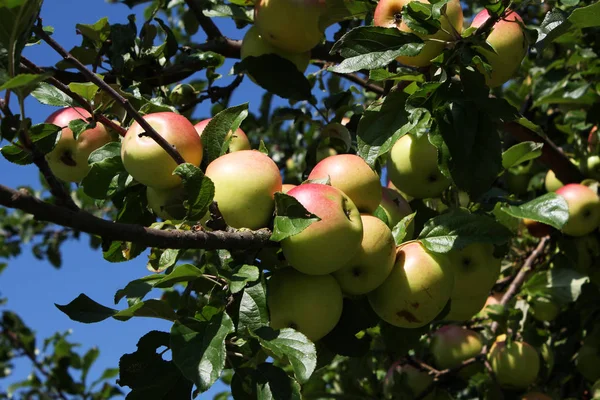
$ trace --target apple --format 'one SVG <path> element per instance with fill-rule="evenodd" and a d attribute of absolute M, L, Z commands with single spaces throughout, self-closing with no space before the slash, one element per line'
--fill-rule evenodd
<path fill-rule="evenodd" d="M 445 255 L 428 252 L 420 242 L 409 242 L 398 247 L 396 261 L 392 271 L 383 284 L 368 294 L 369 301 L 374 311 L 385 321 L 395 326 L 406 328 L 415 328 L 423 326 L 430 322 L 441 312 L 448 300 L 453 289 L 454 279 L 449 262 Z"/>
<path fill-rule="evenodd" d="M 586 160 L 586 175 L 595 180 L 600 180 L 600 156 L 596 155 L 595 155 L 588 157 Z"/>
<path fill-rule="evenodd" d="M 486 41 L 494 49 L 492 51 L 481 48 L 477 49 L 481 55 L 483 55 L 492 68 L 491 74 L 484 72 L 482 68 L 479 68 L 481 72 L 485 74 L 486 84 L 492 88 L 500 86 L 513 77 L 517 72 L 524 58 L 527 53 L 528 45 L 524 32 L 521 26 L 523 22 L 522 18 L 515 12 L 511 10 L 507 10 L 502 18 L 494 24 L 492 29 L 487 37 Z M 474 17 L 471 27 L 480 27 L 490 16 L 488 10 L 484 9 Z"/>
<path fill-rule="evenodd" d="M 175 105 L 181 106 L 190 103 L 196 99 L 197 93 L 193 86 L 189 84 L 179 84 L 175 86 L 169 95 L 169 100 Z"/>
<path fill-rule="evenodd" d="M 142 134 L 145 130 L 135 121 L 127 132 L 122 142 L 121 157 L 126 171 L 136 180 L 144 185 L 159 189 L 166 189 L 173 188 L 182 183 L 179 176 L 173 174 L 177 164 L 168 153 L 149 136 Z M 199 166 L 202 160 L 203 152 L 202 143 L 191 122 L 181 115 L 171 112 L 160 112 L 145 115 L 143 118 L 170 144 L 175 147 L 186 162 Z"/>
<path fill-rule="evenodd" d="M 540 392 L 531 392 L 524 394 L 521 398 L 521 400 L 553 400 L 552 397 Z"/>
<path fill-rule="evenodd" d="M 508 170 L 505 176 L 505 179 L 507 187 L 510 192 L 519 196 L 525 195 L 528 191 L 529 184 L 531 177 L 531 173 L 527 172 L 516 173 L 510 170 Z"/>
<path fill-rule="evenodd" d="M 183 204 L 185 197 L 185 192 L 182 184 L 174 188 L 168 189 L 159 189 L 148 187 L 146 192 L 148 205 L 151 208 L 155 215 L 165 220 L 180 220 L 186 217 L 187 211 Z"/>
<path fill-rule="evenodd" d="M 265 54 L 275 54 L 293 63 L 300 72 L 304 73 L 308 66 L 311 58 L 310 51 L 306 51 L 301 53 L 289 52 L 280 49 L 272 45 L 261 36 L 257 27 L 253 25 L 246 33 L 243 39 L 241 47 L 241 59 L 251 56 L 258 57 Z M 250 75 L 250 79 L 254 80 Z"/>
<path fill-rule="evenodd" d="M 600 200 L 595 191 L 581 184 L 566 184 L 555 192 L 564 198 L 568 204 L 569 214 L 569 219 L 562 229 L 563 233 L 572 236 L 583 236 L 588 234 L 597 229 L 600 222 Z"/>
<path fill-rule="evenodd" d="M 592 387 L 590 393 L 592 395 L 592 399 L 599 399 L 600 397 L 600 380 L 597 380 Z"/>
<path fill-rule="evenodd" d="M 363 237 L 363 228 L 360 213 L 350 198 L 340 190 L 332 186 L 312 183 L 306 183 L 290 190 L 287 194 L 295 198 L 310 212 L 319 217 L 320 221 L 314 222 L 301 232 L 282 240 L 281 245 L 284 254 L 290 265 L 301 272 L 312 275 L 320 275 L 332 273 L 344 266 L 356 255 Z"/>
<path fill-rule="evenodd" d="M 242 150 L 230 153 L 217 158 L 207 166 L 205 175 L 211 179 L 215 187 L 215 193 L 214 198 L 224 219 L 229 226 L 237 228 L 257 229 L 267 227 L 273 215 L 274 207 L 274 193 L 282 190 L 282 179 L 278 168 L 274 161 L 266 155 L 256 150 Z"/>
<path fill-rule="evenodd" d="M 599 139 L 598 130 L 598 126 L 596 125 L 594 126 L 593 126 L 588 135 L 588 151 L 591 153 L 595 153 L 597 149 Z"/>
<path fill-rule="evenodd" d="M 97 122 L 95 127 L 87 130 L 81 133 L 75 141 L 72 130 L 67 125 L 74 120 L 85 120 L 91 117 L 90 113 L 84 109 L 79 107 L 68 107 L 56 111 L 49 116 L 45 122 L 56 125 L 62 128 L 59 139 L 53 150 L 46 155 L 46 159 L 51 170 L 56 177 L 67 182 L 80 182 L 89 173 L 88 157 L 95 150 L 114 140 L 113 136 L 109 132 L 103 124 Z"/>
<path fill-rule="evenodd" d="M 329 146 L 320 146 L 317 148 L 316 155 L 316 162 L 318 163 L 325 159 L 326 158 L 337 155 L 337 151 L 333 148 Z"/>
<path fill-rule="evenodd" d="M 498 382 L 501 387 L 509 389 L 525 389 L 537 379 L 540 367 L 540 361 L 538 351 L 526 342 L 514 341 L 507 343 L 506 338 L 504 334 L 497 337 L 488 354 L 488 359 Z"/>
<path fill-rule="evenodd" d="M 256 3 L 254 18 L 255 25 L 262 38 L 273 46 L 289 53 L 305 53 L 320 43 L 324 36 L 319 24 L 320 17 L 326 9 L 326 0 L 261 0 Z"/>
<path fill-rule="evenodd" d="M 267 283 L 267 301 L 270 317 L 270 326 L 274 329 L 293 328 L 301 332 L 309 339 L 314 342 L 322 338 L 336 326 L 342 314 L 343 298 L 342 292 L 336 280 L 330 275 L 315 276 L 303 274 L 291 268 L 287 268 L 275 272 Z"/>
<path fill-rule="evenodd" d="M 420 1 L 418 2 L 429 4 L 428 0 L 380 0 L 374 12 L 373 21 L 374 25 L 389 28 L 396 28 L 404 32 L 413 33 L 424 40 L 424 46 L 418 55 L 410 57 L 405 56 L 401 56 L 396 59 L 400 62 L 405 65 L 416 67 L 421 67 L 430 65 L 433 59 L 439 55 L 445 48 L 446 42 L 455 40 L 453 32 L 461 32 L 463 25 L 463 14 L 461 5 L 459 0 L 450 0 L 446 6 L 446 13 L 440 19 L 441 29 L 432 35 L 423 34 L 412 31 L 402 19 L 402 8 L 412 1 Z"/>
<path fill-rule="evenodd" d="M 583 345 L 580 348 L 575 360 L 576 366 L 583 377 L 589 381 L 595 381 L 600 379 L 600 343 L 595 342 L 596 338 L 588 336 L 584 341 Z"/>
<path fill-rule="evenodd" d="M 528 231 L 530 235 L 534 237 L 541 238 L 549 235 L 554 231 L 553 227 L 544 223 L 526 218 L 524 217 L 523 222 Z"/>
<path fill-rule="evenodd" d="M 280 190 L 284 193 L 287 193 L 292 189 L 296 187 L 297 187 L 297 185 L 291 184 L 283 184 L 282 186 L 282 190 Z"/>
<path fill-rule="evenodd" d="M 312 170 L 308 177 L 309 180 L 330 179 L 331 186 L 335 187 L 343 191 L 355 204 L 359 211 L 367 213 L 373 213 L 377 208 L 381 201 L 381 186 L 379 177 L 363 159 L 356 155 L 346 154 L 328 157 L 319 162 Z"/>
<path fill-rule="evenodd" d="M 228 140 L 231 138 L 228 149 L 230 153 L 232 152 L 251 149 L 251 145 L 247 136 L 242 129 L 238 128 L 233 135 L 231 131 L 227 134 L 225 139 Z M 194 127 L 200 137 L 208 124 L 212 118 L 208 118 L 201 121 L 194 125 Z"/>
<path fill-rule="evenodd" d="M 450 309 L 448 313 L 443 318 L 444 320 L 451 321 L 466 321 L 470 319 L 475 315 L 483 310 L 487 299 L 487 294 L 480 294 L 472 295 L 468 292 L 467 293 L 457 296 L 451 298 Z"/>
<path fill-rule="evenodd" d="M 501 263 L 501 259 L 494 257 L 494 245 L 487 243 L 473 243 L 460 250 L 452 250 L 447 253 L 455 279 L 454 288 L 451 295 L 451 299 L 469 296 L 487 296 L 489 292 L 495 283 L 500 273 Z M 481 304 L 483 307 L 485 300 Z"/>
<path fill-rule="evenodd" d="M 404 364 L 395 368 L 398 375 L 399 373 L 399 378 L 404 382 L 406 387 L 410 390 L 412 395 L 416 397 L 420 396 L 433 382 L 434 378 L 424 371 L 420 370 L 409 364 Z M 426 400 L 433 400 L 433 393 L 425 397 Z"/>
<path fill-rule="evenodd" d="M 404 218 L 413 212 L 409 204 L 398 191 L 386 187 L 382 187 L 382 199 L 380 204 L 386 215 L 388 222 L 388 226 L 392 229 Z M 406 237 L 407 241 L 411 239 L 414 233 L 414 219 L 407 227 Z"/>
<path fill-rule="evenodd" d="M 437 162 L 437 148 L 429 142 L 427 135 L 416 138 L 412 135 L 406 134 L 399 139 L 394 145 L 391 151 L 387 164 L 388 176 L 390 180 L 400 191 L 409 195 L 415 198 L 428 198 L 437 197 L 452 183 L 439 170 Z"/>
<path fill-rule="evenodd" d="M 560 181 L 552 170 L 548 170 L 547 174 L 546 174 L 544 182 L 545 188 L 547 192 L 555 192 L 564 185 L 564 183 Z"/>
<path fill-rule="evenodd" d="M 560 307 L 554 302 L 548 298 L 539 296 L 534 298 L 529 299 L 529 304 L 530 304 L 532 316 L 537 320 L 542 322 L 547 321 L 551 321 L 555 319 L 558 315 L 560 311 Z"/>
<path fill-rule="evenodd" d="M 454 325 L 447 325 L 440 328 L 433 334 L 430 346 L 430 350 L 434 358 L 436 366 L 440 369 L 446 369 L 458 367 L 463 362 L 480 354 L 483 347 L 483 342 L 481 337 L 477 332 Z"/>
<path fill-rule="evenodd" d="M 333 273 L 344 293 L 352 295 L 358 295 L 367 293 L 378 287 L 388 276 L 394 265 L 396 257 L 396 246 L 394 238 L 390 229 L 385 223 L 378 218 L 370 215 L 361 215 L 361 219 L 363 227 L 363 237 L 359 249 L 352 259 L 344 266 Z"/>

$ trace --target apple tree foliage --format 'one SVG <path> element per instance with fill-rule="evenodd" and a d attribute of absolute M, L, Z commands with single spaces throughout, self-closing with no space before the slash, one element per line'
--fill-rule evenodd
<path fill-rule="evenodd" d="M 51 107 L 81 106 L 94 112 L 94 120 L 70 125 L 76 135 L 103 116 L 128 127 L 135 115 L 172 110 L 191 118 L 198 104 L 211 101 L 213 122 L 206 129 L 204 164 L 224 153 L 227 131 L 242 126 L 255 148 L 269 154 L 281 169 L 286 182 L 301 183 L 316 162 L 318 151 L 330 147 L 339 153 L 356 153 L 380 173 L 393 143 L 407 132 L 428 136 L 438 150 L 438 168 L 453 184 L 439 199 L 412 201 L 416 236 L 429 251 L 444 253 L 478 242 L 492 243 L 503 258 L 502 273 L 493 291 L 512 291 L 504 304 L 493 305 L 463 325 L 481 333 L 488 349 L 497 334 L 509 332 L 511 339 L 526 341 L 537 349 L 543 367 L 531 389 L 558 398 L 590 399 L 592 383 L 600 377 L 600 244 L 597 231 L 583 244 L 559 232 L 569 216 L 565 201 L 544 189 L 544 177 L 550 168 L 563 183 L 600 179 L 593 158 L 599 154 L 597 129 L 600 117 L 600 3 L 589 0 L 510 2 L 523 18 L 530 47 L 518 73 L 506 84 L 490 91 L 480 71 L 491 68 L 475 49 L 486 46 L 484 34 L 469 28 L 434 61 L 433 67 L 409 68 L 394 61 L 399 56 L 417 54 L 423 43 L 417 36 L 371 25 L 376 2 L 361 0 L 330 0 L 326 25 L 333 25 L 333 39 L 312 49 L 312 63 L 321 69 L 303 76 L 290 62 L 272 54 L 238 61 L 232 71 L 223 67 L 226 58 L 239 59 L 240 38 L 224 38 L 218 27 L 223 18 L 232 19 L 240 30 L 253 22 L 252 5 L 245 1 L 199 1 L 121 0 L 130 7 L 144 7 L 144 21 L 126 16 L 119 20 L 76 25 L 82 43 L 64 52 L 52 38 L 53 29 L 39 20 L 42 0 L 0 0 L 0 99 L 2 156 L 16 165 L 36 164 L 40 169 L 41 189 L 0 187 L 0 273 L 30 243 L 34 256 L 60 269 L 62 244 L 71 240 L 87 241 L 107 263 L 135 260 L 149 247 L 148 275 L 122 285 L 111 306 L 100 304 L 84 294 L 57 308 L 79 323 L 98 323 L 110 317 L 124 322 L 144 316 L 172 321 L 170 332 L 150 331 L 114 366 L 93 382 L 87 374 L 101 350 L 93 349 L 81 354 L 66 332 L 40 339 L 15 312 L 4 305 L 0 319 L 0 378 L 11 373 L 15 358 L 29 358 L 33 373 L 7 390 L 0 398 L 81 399 L 187 399 L 200 396 L 219 379 L 230 387 L 214 399 L 404 399 L 417 398 L 520 399 L 524 391 L 501 388 L 486 366 L 485 355 L 469 362 L 481 367 L 465 378 L 458 369 L 435 370 L 428 345 L 433 331 L 443 323 L 446 309 L 431 324 L 419 329 L 402 329 L 383 322 L 373 312 L 363 296 L 345 298 L 342 318 L 334 330 L 315 344 L 293 328 L 270 329 L 265 282 L 272 270 L 286 266 L 276 242 L 303 229 L 315 220 L 287 196 L 277 195 L 276 217 L 270 230 L 231 234 L 215 212 L 212 227 L 224 234 L 210 236 L 198 230 L 197 222 L 211 206 L 215 188 L 199 169 L 185 163 L 176 170 L 186 184 L 186 220 L 158 222 L 146 206 L 145 188 L 131 180 L 121 163 L 119 143 L 110 143 L 90 155 L 91 171 L 79 186 L 54 180 L 43 160 L 60 136 L 55 126 L 28 119 L 23 101 L 28 95 Z M 230 104 L 230 97 L 247 73 L 265 90 L 258 113 L 249 112 L 248 104 Z M 412 29 L 425 32 L 438 24 L 444 0 L 404 10 Z M 58 64 L 37 66 L 21 55 L 25 46 L 49 46 L 64 56 Z M 485 6 L 495 16 L 502 14 L 509 2 L 463 2 L 466 21 Z M 541 243 L 523 227 L 522 218 L 542 222 L 553 227 Z M 427 377 L 419 396 L 409 375 L 401 371 L 410 364 Z M 532 305 L 542 302 L 559 309 L 555 318 L 536 318 Z M 404 240 L 405 220 L 393 230 L 398 244 Z M 286 100 L 283 107 L 272 105 L 276 96 Z M 155 288 L 163 292 L 158 299 L 147 295 Z M 350 117 L 345 128 L 341 128 L 342 117 Z"/>

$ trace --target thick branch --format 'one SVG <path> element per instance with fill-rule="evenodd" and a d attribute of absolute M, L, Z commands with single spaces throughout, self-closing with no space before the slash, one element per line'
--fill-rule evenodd
<path fill-rule="evenodd" d="M 194 14 L 200 25 L 207 35 L 208 39 L 213 39 L 218 38 L 223 36 L 219 29 L 216 25 L 212 20 L 212 19 L 204 15 L 201 7 L 199 3 L 195 0 L 184 0 L 190 9 Z"/>
<path fill-rule="evenodd" d="M 130 103 L 109 85 L 97 76 L 53 39 L 43 30 L 40 23 L 34 27 L 36 34 L 66 60 L 76 67 L 88 80 L 93 83 L 101 89 L 105 91 L 123 107 L 144 130 L 144 134 L 149 136 L 154 140 L 179 164 L 185 163 L 185 161 L 174 146 L 170 144 L 161 136 L 153 128 L 137 111 Z"/>
<path fill-rule="evenodd" d="M 270 241 L 271 232 L 267 228 L 255 231 L 244 230 L 220 231 L 209 232 L 203 231 L 188 231 L 172 230 L 168 231 L 144 227 L 140 225 L 117 223 L 99 218 L 85 211 L 62 208 L 42 201 L 24 192 L 19 191 L 0 185 L 0 205 L 11 208 L 19 209 L 34 216 L 38 220 L 54 223 L 80 231 L 99 236 L 107 240 L 133 242 L 149 247 L 183 249 L 239 249 L 260 248 L 276 244 Z"/>

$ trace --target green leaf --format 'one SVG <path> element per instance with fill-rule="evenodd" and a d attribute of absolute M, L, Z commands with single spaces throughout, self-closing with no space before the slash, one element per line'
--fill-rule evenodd
<path fill-rule="evenodd" d="M 387 28 L 371 26 L 363 26 L 352 29 L 335 43 L 331 51 L 332 54 L 338 53 L 345 58 L 339 65 L 329 68 L 330 71 L 338 73 L 350 73 L 365 69 L 373 69 L 385 67 L 399 56 L 415 56 L 419 54 L 424 44 L 422 40 L 417 36 L 413 34 L 403 32 L 395 28 Z"/>
<path fill-rule="evenodd" d="M 172 308 L 164 301 L 154 299 L 150 299 L 145 301 L 140 301 L 126 309 L 120 311 L 114 314 L 113 318 L 122 321 L 126 321 L 133 317 L 147 317 L 163 319 L 171 321 L 176 321 L 177 316 Z"/>
<path fill-rule="evenodd" d="M 80 119 L 76 119 L 71 121 L 70 121 L 68 125 L 69 127 L 73 132 L 74 139 L 77 140 L 79 136 L 80 135 L 85 131 L 88 129 L 94 128 L 95 127 L 95 123 L 88 123 L 87 121 Z"/>
<path fill-rule="evenodd" d="M 444 253 L 454 250 L 459 250 L 467 246 L 472 243 L 485 243 L 502 244 L 507 242 L 511 236 L 511 232 L 505 227 L 488 216 L 476 214 L 472 214 L 464 210 L 453 210 L 449 212 L 433 218 L 426 223 L 419 237 L 419 239 L 428 250 L 439 253 Z"/>
<path fill-rule="evenodd" d="M 69 84 L 69 89 L 75 93 L 79 95 L 88 101 L 93 101 L 95 96 L 99 89 L 94 83 L 88 82 L 78 83 L 80 82 L 73 82 Z"/>
<path fill-rule="evenodd" d="M 65 305 L 54 304 L 58 309 L 64 313 L 71 319 L 78 322 L 87 323 L 93 323 L 102 321 L 116 314 L 117 310 L 106 307 L 94 301 L 84 294 L 80 294 L 79 296 L 69 303 Z"/>
<path fill-rule="evenodd" d="M 415 213 L 410 214 L 405 217 L 400 221 L 393 227 L 392 232 L 396 244 L 399 245 L 405 240 L 408 226 L 413 222 L 417 212 L 413 212 Z"/>
<path fill-rule="evenodd" d="M 553 268 L 546 271 L 542 271 L 538 272 L 529 278 L 525 283 L 522 290 L 526 293 L 535 296 L 539 295 L 543 296 L 547 296 L 563 305 L 577 301 L 582 291 L 582 286 L 590 280 L 586 275 L 569 268 Z"/>
<path fill-rule="evenodd" d="M 33 163 L 33 159 L 31 153 L 23 149 L 19 146 L 15 145 L 8 145 L 1 148 L 0 151 L 6 160 L 12 163 L 19 165 L 27 165 Z"/>
<path fill-rule="evenodd" d="M 121 154 L 121 142 L 111 142 L 93 151 L 88 158 L 88 163 L 91 169 L 81 183 L 84 191 L 87 195 L 95 199 L 104 199 L 109 198 L 119 189 L 124 188 L 126 180 L 128 176 L 122 163 Z"/>
<path fill-rule="evenodd" d="M 19 89 L 17 88 L 31 87 L 44 80 L 48 78 L 51 74 L 18 74 L 0 86 L 0 91 Z"/>
<path fill-rule="evenodd" d="M 237 293 L 243 289 L 247 283 L 255 281 L 259 279 L 260 275 L 260 271 L 257 266 L 244 264 L 232 274 L 229 280 L 229 286 L 231 293 Z"/>
<path fill-rule="evenodd" d="M 187 210 L 187 214 L 186 219 L 194 221 L 202 219 L 207 213 L 209 207 L 213 200 L 215 191 L 214 185 L 210 178 L 206 177 L 199 168 L 189 163 L 185 163 L 177 166 L 173 173 L 181 177 L 182 179 L 186 197 L 184 204 Z M 207 133 L 205 129 L 202 138 Z"/>
<path fill-rule="evenodd" d="M 68 96 L 54 87 L 49 84 L 43 82 L 39 84 L 38 88 L 32 91 L 31 95 L 35 98 L 41 103 L 47 105 L 63 107 L 73 106 L 73 100 Z"/>
<path fill-rule="evenodd" d="M 226 353 L 225 337 L 234 331 L 234 324 L 225 312 L 212 317 L 209 322 L 190 319 L 175 322 L 171 330 L 171 347 L 173 360 L 185 377 L 196 384 L 200 392 L 204 392 L 213 385 L 220 376 L 225 365 Z"/>
<path fill-rule="evenodd" d="M 117 290 L 114 297 L 114 303 L 118 304 L 123 297 L 127 298 L 128 305 L 131 306 L 141 301 L 154 287 L 155 282 L 160 281 L 164 277 L 157 274 L 153 274 L 130 282 L 122 289 Z"/>
<path fill-rule="evenodd" d="M 542 152 L 543 143 L 534 142 L 528 141 L 530 142 L 521 142 L 511 147 L 502 154 L 502 165 L 504 169 L 508 169 L 512 167 L 541 156 Z"/>
<path fill-rule="evenodd" d="M 105 41 L 109 38 L 110 34 L 110 25 L 107 17 L 103 17 L 93 24 L 76 24 L 76 29 L 86 38 L 92 42 L 97 49 L 99 49 Z"/>
<path fill-rule="evenodd" d="M 297 381 L 289 377 L 287 373 L 281 368 L 268 363 L 261 363 L 255 368 L 236 368 L 231 384 L 231 390 L 233 398 L 238 399 L 282 400 L 302 400 L 301 388 Z"/>
<path fill-rule="evenodd" d="M 288 360 L 291 365 L 297 380 L 301 383 L 306 382 L 315 370 L 317 359 L 316 346 L 301 333 L 290 328 L 284 328 L 278 331 L 272 329 L 267 327 L 263 327 L 250 333 L 260 342 L 262 347 L 272 353 L 274 357 Z"/>
<path fill-rule="evenodd" d="M 191 264 L 183 264 L 175 267 L 172 272 L 165 276 L 161 279 L 154 283 L 154 287 L 161 288 L 167 288 L 171 287 L 176 284 L 182 282 L 187 282 L 192 281 L 202 276 L 203 274 L 201 270 L 195 266 Z"/>
<path fill-rule="evenodd" d="M 399 67 L 395 72 L 391 72 L 384 68 L 374 69 L 370 70 L 369 75 L 369 80 L 381 82 L 382 81 L 391 80 L 396 82 L 405 81 L 424 82 L 425 78 L 421 72 L 411 69 L 403 67 Z"/>
<path fill-rule="evenodd" d="M 204 159 L 207 164 L 211 162 L 220 156 L 226 154 L 228 147 L 226 141 L 227 134 L 231 131 L 234 132 L 238 129 L 241 123 L 248 116 L 248 102 L 240 105 L 228 108 L 216 114 L 209 122 L 206 126 L 201 136 L 202 142 L 205 150 L 205 155 Z"/>
<path fill-rule="evenodd" d="M 506 205 L 501 208 L 505 213 L 517 218 L 526 218 L 541 222 L 560 230 L 568 220 L 569 216 L 568 205 L 565 199 L 561 196 L 554 193 L 548 193 L 539 197 L 520 206 Z"/>
<path fill-rule="evenodd" d="M 260 86 L 269 92 L 273 93 L 285 99 L 298 100 L 308 100 L 312 98 L 310 83 L 303 73 L 299 71 L 294 63 L 276 54 L 265 54 L 258 57 L 253 56 L 249 56 L 244 59 L 234 67 L 234 72 L 239 73 L 244 72 L 249 76 Z"/>
<path fill-rule="evenodd" d="M 245 329 L 252 330 L 256 330 L 269 324 L 269 316 L 267 308 L 266 295 L 266 289 L 263 281 L 259 281 L 259 282 L 251 286 L 246 287 L 243 291 L 239 309 L 238 325 L 237 328 L 239 332 Z"/>
<path fill-rule="evenodd" d="M 417 2 L 408 2 L 402 9 L 402 21 L 414 32 L 424 35 L 431 35 L 436 33 L 440 29 L 441 25 L 439 18 L 439 8 L 438 10 L 437 20 L 435 17 L 432 4 Z M 439 3 L 445 4 L 447 1 Z"/>
<path fill-rule="evenodd" d="M 301 203 L 293 197 L 277 191 L 274 196 L 275 202 L 275 215 L 273 232 L 270 240 L 278 242 L 286 238 L 300 233 L 314 222 L 320 221 L 319 217 L 307 211 Z"/>

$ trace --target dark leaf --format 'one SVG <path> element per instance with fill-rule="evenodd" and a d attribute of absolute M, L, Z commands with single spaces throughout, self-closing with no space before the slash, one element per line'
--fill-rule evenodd
<path fill-rule="evenodd" d="M 320 220 L 317 216 L 309 212 L 293 197 L 280 192 L 275 192 L 275 215 L 273 232 L 270 239 L 274 241 L 280 241 L 286 238 L 297 234 L 301 232 L 313 223 Z"/>

